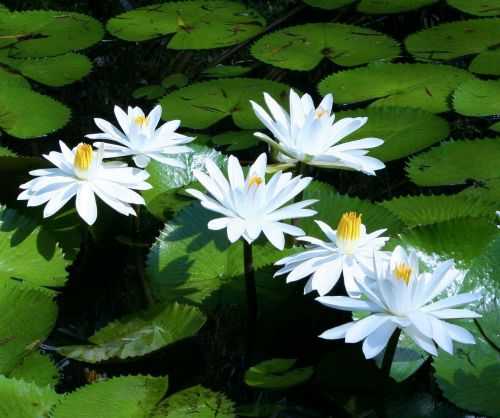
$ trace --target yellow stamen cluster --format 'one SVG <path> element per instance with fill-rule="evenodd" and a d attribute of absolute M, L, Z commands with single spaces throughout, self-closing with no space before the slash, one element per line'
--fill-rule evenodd
<path fill-rule="evenodd" d="M 356 241 L 360 238 L 361 214 L 357 216 L 356 212 L 347 212 L 349 213 L 344 213 L 339 223 L 337 231 L 337 236 L 343 240 Z"/>
<path fill-rule="evenodd" d="M 408 285 L 412 271 L 412 270 L 407 264 L 403 263 L 402 264 L 396 265 L 394 272 L 397 279 L 402 280 Z"/>
<path fill-rule="evenodd" d="M 148 117 L 142 116 L 138 116 L 134 118 L 134 122 L 138 125 L 142 127 L 143 125 L 147 125 L 149 121 L 148 122 Z"/>
<path fill-rule="evenodd" d="M 260 176 L 254 175 L 250 178 L 248 186 L 249 189 L 254 185 L 258 186 L 262 184 L 263 183 L 263 179 Z"/>
<path fill-rule="evenodd" d="M 75 172 L 79 178 L 85 178 L 85 173 L 87 173 L 91 165 L 92 160 L 94 155 L 91 145 L 83 143 L 77 147 L 74 159 L 73 165 Z"/>
<path fill-rule="evenodd" d="M 318 119 L 322 118 L 325 114 L 326 116 L 326 112 L 322 107 L 318 107 L 316 110 L 316 115 Z"/>

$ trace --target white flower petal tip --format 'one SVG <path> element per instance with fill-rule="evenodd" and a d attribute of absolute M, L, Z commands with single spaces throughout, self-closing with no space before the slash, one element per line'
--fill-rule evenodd
<path fill-rule="evenodd" d="M 36 177 L 19 188 L 26 189 L 18 196 L 18 200 L 28 200 L 27 205 L 32 207 L 46 204 L 43 214 L 45 218 L 51 216 L 61 209 L 69 200 L 76 196 L 76 208 L 79 215 L 88 225 L 94 224 L 97 218 L 97 208 L 95 195 L 118 212 L 125 215 L 136 215 L 130 204 L 145 204 L 144 200 L 135 190 L 148 190 L 152 186 L 144 181 L 150 175 L 143 170 L 128 167 L 124 164 L 102 163 L 103 153 L 102 146 L 97 150 L 93 150 L 89 144 L 80 144 L 71 151 L 64 143 L 60 142 L 61 152 L 52 151 L 46 158 L 57 167 L 29 172 Z"/>
<path fill-rule="evenodd" d="M 367 121 L 367 117 L 347 118 L 336 121 L 332 113 L 333 97 L 330 93 L 323 98 L 319 106 L 315 107 L 311 97 L 306 94 L 300 98 L 292 89 L 290 93 L 289 101 L 290 115 L 269 94 L 264 93 L 265 102 L 269 110 L 269 114 L 257 103 L 250 101 L 252 107 L 257 117 L 272 134 L 274 139 L 262 133 L 256 132 L 255 136 L 268 143 L 276 151 L 273 155 L 278 162 L 288 163 L 300 161 L 309 165 L 326 168 L 335 168 L 360 171 L 373 176 L 376 170 L 384 169 L 385 165 L 380 161 L 372 157 L 366 156 L 369 149 L 382 145 L 384 141 L 378 138 L 367 138 L 347 142 L 337 145 L 341 140 L 364 125 Z"/>
<path fill-rule="evenodd" d="M 280 171 L 275 173 L 267 183 L 265 177 L 267 159 L 266 154 L 261 154 L 250 168 L 248 174 L 245 179 L 240 163 L 236 157 L 230 156 L 228 161 L 227 179 L 212 160 L 206 161 L 206 168 L 207 174 L 196 169 L 193 173 L 195 177 L 207 191 L 207 194 L 189 188 L 187 192 L 201 201 L 202 207 L 221 214 L 227 218 L 210 222 L 209 227 L 216 229 L 222 229 L 227 228 L 228 239 L 233 242 L 243 237 L 247 242 L 251 243 L 263 233 L 272 245 L 281 250 L 285 244 L 284 234 L 295 236 L 304 234 L 303 230 L 283 221 L 295 218 L 307 217 L 312 215 L 316 212 L 305 208 L 314 202 L 312 201 L 297 202 L 284 206 L 305 189 L 309 183 L 310 179 L 292 178 Z"/>
<path fill-rule="evenodd" d="M 356 280 L 360 280 L 372 273 L 372 256 L 375 251 L 379 251 L 389 238 L 379 236 L 384 230 L 376 231 L 367 235 L 365 226 L 361 222 L 361 216 L 353 212 L 343 214 L 336 230 L 334 230 L 327 224 L 319 220 L 315 221 L 327 238 L 326 242 L 313 237 L 302 236 L 297 239 L 312 244 L 307 250 L 290 257 L 277 261 L 277 265 L 285 264 L 280 274 L 288 273 L 287 282 L 299 280 L 311 276 L 306 286 L 312 290 L 316 290 L 321 296 L 331 291 L 343 274 L 344 283 L 349 295 L 360 298 L 360 289 Z"/>
<path fill-rule="evenodd" d="M 434 299 L 461 275 L 454 269 L 451 260 L 438 265 L 433 274 L 425 273 L 419 274 L 417 255 L 413 252 L 408 253 L 398 245 L 389 257 L 381 251 L 373 252 L 373 270 L 366 270 L 366 276 L 360 279 L 354 275 L 354 280 L 357 284 L 362 298 L 339 296 L 326 296 L 315 299 L 325 306 L 342 310 L 371 312 L 369 316 L 326 331 L 320 337 L 325 338 L 325 334 L 333 339 L 344 338 L 347 343 L 363 342 L 363 352 L 366 358 L 372 358 L 381 352 L 387 344 L 390 337 L 397 328 L 401 329 L 420 347 L 432 355 L 438 355 L 437 346 L 449 353 L 453 352 L 453 341 L 468 344 L 475 344 L 474 336 L 462 327 L 446 322 L 448 319 L 474 318 L 479 315 L 467 309 L 455 308 L 478 300 L 479 294 L 469 293 L 446 297 L 440 300 Z M 339 242 L 340 225 L 336 235 Z"/>
<path fill-rule="evenodd" d="M 85 135 L 89 138 L 100 140 L 106 139 L 118 144 L 104 143 L 104 154 L 106 158 L 132 156 L 136 165 L 141 168 L 145 168 L 152 159 L 174 167 L 185 168 L 184 164 L 178 158 L 174 158 L 176 154 L 191 153 L 192 149 L 184 145 L 196 139 L 181 134 L 175 131 L 180 125 L 180 120 L 173 120 L 165 123 L 157 129 L 161 116 L 162 110 L 158 104 L 146 117 L 141 108 L 128 108 L 127 114 L 117 105 L 114 109 L 117 120 L 121 130 L 112 124 L 100 118 L 94 119 L 97 126 L 102 132 L 95 134 Z"/>

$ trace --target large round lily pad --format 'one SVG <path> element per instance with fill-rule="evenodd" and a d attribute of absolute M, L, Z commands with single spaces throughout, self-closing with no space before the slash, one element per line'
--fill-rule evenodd
<path fill-rule="evenodd" d="M 449 133 L 448 123 L 440 117 L 432 113 L 416 109 L 393 107 L 376 107 L 336 113 L 336 120 L 346 117 L 368 117 L 368 122 L 362 127 L 346 137 L 342 142 L 372 137 L 384 139 L 384 144 L 370 150 L 369 155 L 383 161 L 390 161 L 401 158 L 423 149 L 447 137 Z"/>
<path fill-rule="evenodd" d="M 411 35 L 406 39 L 405 43 L 408 50 L 416 59 L 423 61 L 437 61 L 450 60 L 471 55 L 477 55 L 471 63 L 471 70 L 475 72 L 485 74 L 500 75 L 500 51 L 498 47 L 500 40 L 500 19 L 475 19 L 442 24 Z M 486 52 L 489 60 L 482 60 L 481 55 Z"/>
<path fill-rule="evenodd" d="M 106 26 L 108 31 L 116 37 L 129 41 L 142 41 L 166 35 L 174 34 L 166 46 L 172 49 L 205 49 L 218 48 L 237 44 L 258 34 L 265 26 L 266 22 L 255 10 L 249 9 L 240 3 L 228 1 L 207 1 L 196 0 L 157 4 L 128 11 L 109 20 Z"/>
<path fill-rule="evenodd" d="M 374 14 L 396 13 L 400 13 L 418 9 L 420 8 L 437 2 L 439 0 L 361 0 L 358 9 L 360 12 Z"/>
<path fill-rule="evenodd" d="M 0 48 L 10 46 L 8 50 L 11 58 L 19 58 L 53 56 L 72 51 L 86 48 L 100 41 L 104 34 L 102 26 L 98 21 L 88 16 L 79 13 L 59 11 L 26 11 L 22 12 L 0 13 Z"/>
<path fill-rule="evenodd" d="M 363 68 L 348 70 L 330 75 L 318 84 L 318 89 L 321 94 L 333 93 L 337 104 L 347 104 L 375 100 L 369 107 L 388 106 L 393 106 L 417 108 L 436 113 L 449 111 L 448 97 L 459 84 L 474 78 L 471 74 L 464 70 L 446 65 L 424 64 L 409 64 L 375 63 Z"/>
<path fill-rule="evenodd" d="M 482 17 L 492 16 L 496 16 L 500 14 L 500 0 L 447 0 L 447 3 L 451 6 L 471 15 L 484 16 Z"/>
<path fill-rule="evenodd" d="M 466 116 L 482 116 L 497 115 L 500 111 L 500 80 L 471 80 L 460 85 L 453 94 L 453 106 L 456 112 Z"/>
<path fill-rule="evenodd" d="M 253 56 L 266 63 L 283 68 L 306 71 L 315 68 L 325 57 L 339 65 L 349 67 L 375 61 L 386 60 L 396 57 L 401 53 L 397 42 L 385 34 L 366 28 L 337 23 L 312 23 L 287 28 L 274 32 L 259 39 L 253 46 L 251 50 Z"/>
<path fill-rule="evenodd" d="M 289 87 L 284 84 L 275 81 L 246 78 L 232 78 L 230 79 L 219 79 L 193 84 L 175 91 L 163 97 L 160 102 L 164 110 L 162 118 L 166 120 L 177 119 L 182 120 L 184 126 L 196 129 L 206 128 L 230 115 L 238 127 L 245 129 L 256 129 L 262 126 L 261 122 L 256 117 L 248 100 L 253 100 L 264 106 L 263 92 L 267 92 L 287 108 Z"/>

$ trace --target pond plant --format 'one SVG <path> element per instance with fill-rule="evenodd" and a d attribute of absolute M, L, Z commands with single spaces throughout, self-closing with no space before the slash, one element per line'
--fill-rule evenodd
<path fill-rule="evenodd" d="M 307 0 L 247 1 L 225 0 L 80 2 L 25 0 L 0 4 L 0 364 L 0 416 L 18 418 L 141 417 L 500 417 L 500 402 L 495 390 L 500 385 L 499 295 L 500 98 L 500 3 L 496 0 Z"/>

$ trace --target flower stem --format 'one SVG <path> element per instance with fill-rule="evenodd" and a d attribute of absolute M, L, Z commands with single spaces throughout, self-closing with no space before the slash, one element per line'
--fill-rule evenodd
<path fill-rule="evenodd" d="M 257 314 L 257 298 L 255 278 L 255 273 L 253 263 L 252 245 L 243 240 L 244 260 L 245 284 L 246 288 L 247 310 L 246 346 L 246 356 L 248 360 L 253 356 L 256 338 Z"/>
<path fill-rule="evenodd" d="M 389 377 L 392 364 L 401 332 L 401 329 L 397 328 L 389 340 L 384 355 L 381 367 L 382 372 L 384 376 Z"/>
<path fill-rule="evenodd" d="M 139 276 L 140 282 L 147 302 L 149 306 L 153 306 L 156 302 L 152 293 L 145 275 L 143 259 L 142 255 L 141 250 L 138 246 L 134 246 L 133 252 L 134 251 L 136 266 L 137 275 Z M 140 205 L 133 205 L 137 215 L 134 219 L 134 229 L 133 233 L 134 237 L 134 241 L 136 242 L 139 235 L 140 229 L 140 221 L 141 209 Z"/>

